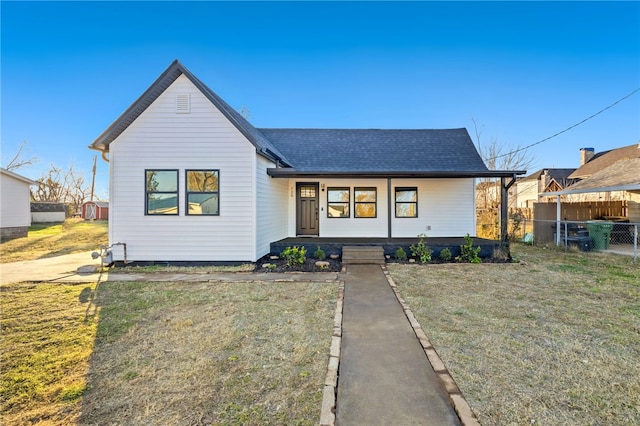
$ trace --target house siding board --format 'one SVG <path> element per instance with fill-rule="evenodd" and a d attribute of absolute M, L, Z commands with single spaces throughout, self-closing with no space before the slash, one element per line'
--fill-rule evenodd
<path fill-rule="evenodd" d="M 0 176 L 0 187 L 1 191 L 0 204 L 0 222 L 2 228 L 21 227 L 27 227 L 31 225 L 30 198 L 29 183 L 17 179 L 3 173 Z"/>
<path fill-rule="evenodd" d="M 392 212 L 392 236 L 396 238 L 413 237 L 423 233 L 430 237 L 454 237 L 463 236 L 467 234 L 475 235 L 475 213 L 474 190 L 474 179 L 421 179 L 417 180 L 403 179 L 393 179 L 392 184 L 392 192 L 397 187 L 418 187 L 418 218 L 396 218 L 394 209 Z"/>
<path fill-rule="evenodd" d="M 128 261 L 227 261 L 254 260 L 255 254 L 255 172 L 255 149 L 246 139 L 202 94 L 186 77 L 181 76 L 140 115 L 110 146 L 112 185 L 110 197 L 110 241 L 126 243 Z M 185 170 L 192 169 L 220 169 L 220 216 L 185 216 Z M 178 169 L 179 216 L 145 216 L 145 171 L 149 169 Z M 191 114 L 175 114 L 175 97 L 177 93 L 191 93 Z M 122 251 L 118 249 L 113 252 L 117 261 L 124 260 Z"/>
<path fill-rule="evenodd" d="M 256 179 L 257 185 L 256 236 L 256 260 L 270 252 L 270 243 L 287 237 L 287 215 L 285 214 L 288 204 L 288 179 L 276 179 L 272 178 L 267 175 L 267 169 L 276 165 L 261 157 L 257 156 Z"/>

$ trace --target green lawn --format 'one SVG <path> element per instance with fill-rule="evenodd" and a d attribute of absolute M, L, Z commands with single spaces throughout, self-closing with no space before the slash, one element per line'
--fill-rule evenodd
<path fill-rule="evenodd" d="M 81 219 L 67 219 L 63 224 L 36 224 L 30 227 L 27 237 L 7 241 L 0 243 L 0 263 L 23 261 L 93 250 L 97 250 L 100 245 L 108 244 L 108 221 L 85 221 Z"/>

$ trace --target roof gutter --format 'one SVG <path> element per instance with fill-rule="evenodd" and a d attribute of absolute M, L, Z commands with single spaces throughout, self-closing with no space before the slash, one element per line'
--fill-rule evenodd
<path fill-rule="evenodd" d="M 560 191 L 539 193 L 539 195 L 544 196 L 554 196 L 575 194 L 592 193 L 602 192 L 621 191 L 640 191 L 640 183 L 635 184 L 621 185 L 595 188 L 569 189 Z"/>

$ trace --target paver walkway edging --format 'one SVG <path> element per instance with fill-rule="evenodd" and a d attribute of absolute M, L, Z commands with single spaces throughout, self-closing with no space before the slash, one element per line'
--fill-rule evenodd
<path fill-rule="evenodd" d="M 324 384 L 323 395 L 320 419 L 320 426 L 334 426 L 336 418 L 335 412 L 336 410 L 336 402 L 340 353 L 342 334 L 342 320 L 345 284 L 344 281 L 340 281 L 339 286 L 335 312 L 327 372 Z"/>
<path fill-rule="evenodd" d="M 450 402 L 459 418 L 463 426 L 480 426 L 479 421 L 453 378 L 426 335 L 424 331 L 407 304 L 400 294 L 394 281 L 386 267 L 383 265 L 381 266 L 389 284 L 402 308 L 413 329 L 415 334 L 424 350 L 434 371 L 443 384 L 449 396 Z"/>

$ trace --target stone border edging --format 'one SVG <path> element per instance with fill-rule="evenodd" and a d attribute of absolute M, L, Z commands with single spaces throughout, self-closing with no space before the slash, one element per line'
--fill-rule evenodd
<path fill-rule="evenodd" d="M 458 416 L 463 426 L 480 426 L 479 421 L 448 370 L 444 364 L 408 305 L 399 293 L 397 287 L 385 265 L 380 265 L 388 282 L 412 327 L 434 371 L 437 375 L 447 392 L 449 397 L 450 402 Z"/>
<path fill-rule="evenodd" d="M 344 295 L 345 284 L 344 281 L 339 281 L 338 295 L 336 305 L 328 364 L 327 373 L 324 384 L 320 421 L 320 426 L 335 426 L 336 417 L 335 413 L 336 407 L 337 388 L 338 380 L 338 372 L 340 356 L 342 332 L 342 322 Z"/>

